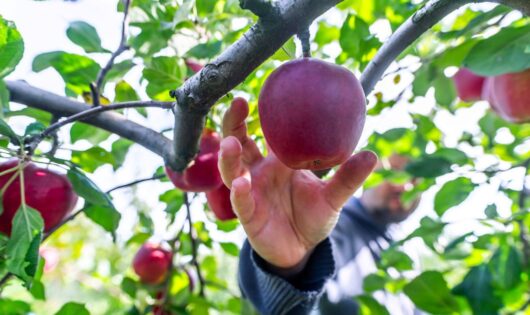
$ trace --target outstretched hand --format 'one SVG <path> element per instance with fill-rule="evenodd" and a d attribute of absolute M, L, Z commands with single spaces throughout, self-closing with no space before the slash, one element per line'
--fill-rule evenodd
<path fill-rule="evenodd" d="M 247 134 L 245 119 L 248 115 L 248 103 L 243 98 L 236 98 L 225 115 L 223 121 L 223 138 L 219 159 L 219 168 L 224 182 L 231 190 L 232 205 L 247 235 L 252 248 L 280 274 L 287 276 L 302 269 L 314 248 L 330 234 L 337 222 L 340 211 L 344 204 L 361 185 L 375 167 L 377 159 L 374 153 L 367 151 L 351 156 L 328 181 L 323 181 L 308 170 L 293 170 L 281 163 L 271 150 L 266 158 L 260 152 L 256 144 Z"/>

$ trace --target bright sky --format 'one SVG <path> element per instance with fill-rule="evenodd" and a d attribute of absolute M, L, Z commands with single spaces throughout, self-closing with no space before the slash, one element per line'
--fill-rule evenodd
<path fill-rule="evenodd" d="M 76 2 L 15 0 L 1 0 L 0 5 L 0 13 L 4 18 L 15 22 L 24 39 L 26 48 L 23 59 L 14 73 L 9 76 L 10 80 L 23 79 L 33 85 L 63 95 L 64 84 L 55 70 L 50 69 L 38 74 L 31 72 L 31 63 L 35 54 L 56 50 L 62 50 L 82 54 L 82 50 L 67 39 L 65 31 L 70 21 L 81 20 L 90 23 L 97 29 L 104 47 L 114 51 L 119 41 L 122 15 L 115 11 L 116 1 L 102 0 L 83 0 Z M 104 190 L 140 178 L 149 177 L 162 162 L 160 158 L 140 146 L 134 146 L 123 166 L 114 176 L 110 166 L 102 167 L 90 177 Z M 468 232 L 473 227 L 469 225 L 473 218 L 482 217 L 486 205 L 492 202 L 497 202 L 501 214 L 509 214 L 508 201 L 496 194 L 496 188 L 495 184 L 477 189 L 465 203 L 447 212 L 444 218 L 452 222 L 457 221 L 461 222 L 448 228 L 449 233 L 454 235 Z M 376 118 L 369 118 L 364 132 L 363 139 L 367 138 L 373 130 L 382 131 L 395 127 L 411 127 L 412 123 L 406 111 L 426 114 L 434 104 L 433 91 L 424 98 L 420 98 L 413 104 L 401 103 Z M 487 103 L 468 109 L 460 109 L 455 117 L 447 113 L 440 113 L 435 120 L 437 126 L 449 132 L 445 140 L 447 144 L 454 144 L 464 130 L 472 132 L 478 128 L 478 120 L 487 108 Z M 163 215 L 164 205 L 158 202 L 158 196 L 172 186 L 168 183 L 149 182 L 139 186 L 137 195 L 147 206 L 152 208 L 154 217 L 160 219 Z M 136 219 L 135 210 L 129 205 L 132 198 L 130 191 L 123 190 L 113 196 L 116 206 L 122 213 L 124 218 L 118 232 L 125 240 L 131 233 L 130 228 Z M 407 233 L 417 226 L 419 219 L 426 214 L 433 214 L 432 207 L 434 194 L 438 189 L 431 189 L 424 197 L 418 211 L 401 228 L 401 234 Z M 172 126 L 172 116 L 159 110 L 150 110 L 149 120 L 141 122 L 147 125 L 160 126 L 161 122 L 168 126 Z M 384 96 L 389 97 L 397 95 L 402 88 L 410 84 L 414 77 L 404 74 L 398 88 L 388 81 L 380 83 L 377 89 L 392 91 Z M 384 23 L 371 28 L 376 32 L 383 35 L 388 32 Z M 479 161 L 479 167 L 485 167 L 491 163 L 491 158 L 483 157 Z M 506 175 L 513 178 L 521 178 L 519 170 Z M 157 230 L 161 232 L 164 228 L 161 224 L 164 220 L 154 220 L 158 223 Z M 98 56 L 97 60 L 102 63 L 106 62 L 106 56 Z M 126 77 L 137 78 L 138 72 L 132 72 Z M 332 12 L 327 15 L 336 22 L 336 15 Z M 61 136 L 66 138 L 68 134 L 67 130 L 62 130 Z M 200 211 L 194 211 L 196 219 L 201 218 Z M 17 126 L 22 128 L 24 121 L 18 121 Z M 516 187 L 520 187 L 521 181 L 513 183 Z M 440 182 L 452 179 L 443 177 Z M 134 83 L 138 80 L 127 80 Z"/>

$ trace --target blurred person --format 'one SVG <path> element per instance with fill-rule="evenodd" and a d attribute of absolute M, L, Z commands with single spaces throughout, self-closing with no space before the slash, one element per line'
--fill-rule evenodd
<path fill-rule="evenodd" d="M 418 199 L 407 206 L 403 205 L 400 198 L 406 186 L 384 182 L 378 186 L 364 191 L 360 198 L 351 197 L 376 167 L 377 157 L 371 152 L 366 151 L 354 155 L 339 167 L 336 173 L 326 182 L 307 170 L 293 170 L 282 164 L 270 150 L 266 157 L 262 156 L 256 144 L 247 134 L 245 119 L 248 115 L 248 104 L 244 99 L 236 98 L 223 118 L 223 133 L 226 138 L 221 143 L 219 166 L 223 180 L 231 190 L 232 205 L 247 235 L 247 239 L 240 253 L 239 282 L 243 295 L 263 314 L 335 314 L 357 314 L 360 309 L 352 297 L 362 293 L 363 277 L 374 272 L 382 251 L 393 242 L 387 230 L 390 225 L 406 219 L 417 207 Z M 404 295 L 394 295 L 378 292 L 376 298 L 387 307 L 391 314 L 418 314 L 411 302 Z M 405 157 L 394 155 L 388 161 L 391 169 L 402 169 L 408 161 Z"/>

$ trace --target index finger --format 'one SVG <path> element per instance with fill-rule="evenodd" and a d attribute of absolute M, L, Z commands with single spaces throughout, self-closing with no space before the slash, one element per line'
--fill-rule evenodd
<path fill-rule="evenodd" d="M 248 135 L 245 120 L 249 113 L 248 104 L 246 100 L 240 97 L 236 97 L 232 102 L 231 106 L 225 114 L 223 118 L 222 128 L 223 132 L 223 137 L 233 136 L 237 138 L 241 144 L 243 149 L 242 155 L 242 159 L 244 163 L 250 166 L 251 165 L 263 158 L 263 157 L 256 144 Z"/>

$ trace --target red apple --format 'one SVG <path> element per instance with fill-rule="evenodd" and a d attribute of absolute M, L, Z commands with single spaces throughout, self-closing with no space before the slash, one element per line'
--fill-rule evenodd
<path fill-rule="evenodd" d="M 207 201 L 210 208 L 214 213 L 217 218 L 222 221 L 228 220 L 236 218 L 236 215 L 233 210 L 230 199 L 230 190 L 223 184 L 218 188 L 206 193 Z"/>
<path fill-rule="evenodd" d="M 185 63 L 189 69 L 196 73 L 197 72 L 199 72 L 203 67 L 204 66 L 192 60 L 188 59 L 184 61 L 186 62 Z"/>
<path fill-rule="evenodd" d="M 505 120 L 516 123 L 530 122 L 530 69 L 515 73 L 510 73 L 493 77 L 488 80 L 485 86 L 483 93 L 494 111 Z"/>
<path fill-rule="evenodd" d="M 171 252 L 163 248 L 158 244 L 148 242 L 143 244 L 135 256 L 133 262 L 133 269 L 143 283 L 155 285 L 155 284 L 159 284 L 165 281 L 170 269 L 172 261 L 172 256 Z"/>
<path fill-rule="evenodd" d="M 199 152 L 192 165 L 183 172 L 179 173 L 172 170 L 166 166 L 166 172 L 170 179 L 176 187 L 184 191 L 193 192 L 205 192 L 217 188 L 223 183 L 217 166 L 218 160 L 218 152 L 220 148 L 220 138 L 217 133 L 209 129 L 205 129 L 201 138 Z"/>
<path fill-rule="evenodd" d="M 23 171 L 24 179 L 24 187 L 26 204 L 30 207 L 40 212 L 44 222 L 44 231 L 47 232 L 57 225 L 72 211 L 76 204 L 78 198 L 66 176 L 50 169 L 42 168 L 31 162 L 26 163 Z M 20 174 L 18 175 L 14 172 L 10 172 L 0 176 L 0 187 L 5 190 L 2 198 L 3 212 L 0 216 L 0 232 L 10 236 L 12 225 L 12 221 L 17 211 L 21 206 L 21 193 Z M 0 164 L 0 173 L 15 168 L 19 162 L 18 160 L 11 160 Z M 17 176 L 6 188 L 4 187 L 13 176 Z"/>
<path fill-rule="evenodd" d="M 466 68 L 462 68 L 454 75 L 453 80 L 455 84 L 459 98 L 462 100 L 467 102 L 478 101 L 482 99 L 482 91 L 484 82 L 486 78 L 478 75 Z"/>
<path fill-rule="evenodd" d="M 366 103 L 364 92 L 357 78 L 346 68 L 316 59 L 304 58 L 285 63 L 273 72 L 267 79 L 260 93 L 259 100 L 259 113 L 264 136 L 275 155 L 287 166 L 294 169 L 307 169 L 316 170 L 329 168 L 342 163 L 350 157 L 360 138 L 365 120 Z"/>

